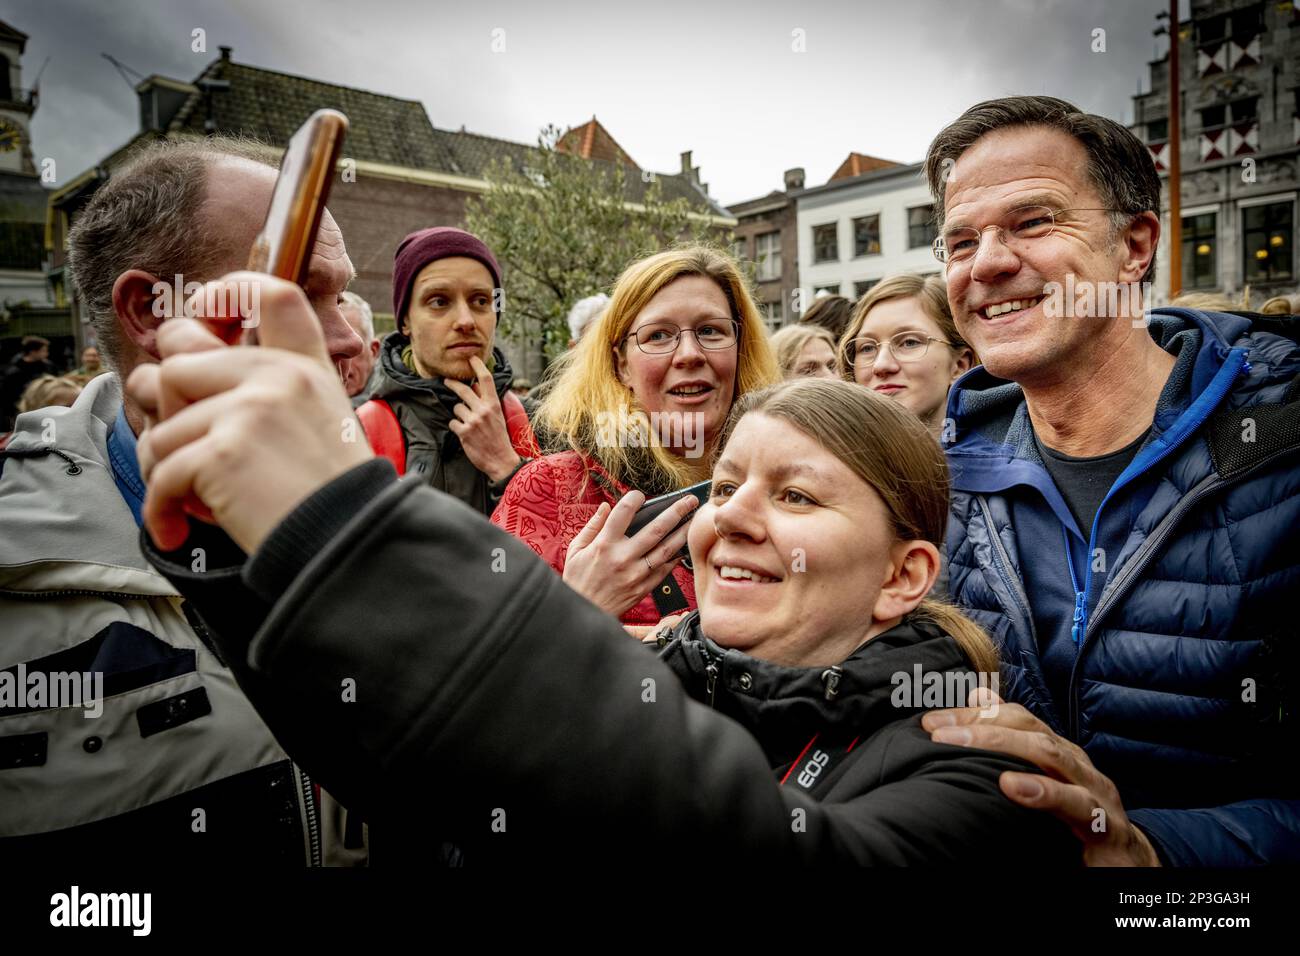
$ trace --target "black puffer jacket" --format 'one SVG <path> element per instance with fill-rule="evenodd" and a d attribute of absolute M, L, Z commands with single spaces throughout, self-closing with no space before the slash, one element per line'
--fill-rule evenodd
<path fill-rule="evenodd" d="M 966 667 L 953 640 L 927 628 L 902 625 L 868 643 L 840 666 L 837 696 L 828 701 L 820 670 L 784 669 L 726 651 L 709 704 L 707 650 L 690 617 L 662 660 L 628 638 L 617 622 L 570 589 L 529 548 L 449 498 L 415 482 L 394 482 L 389 462 L 377 460 L 355 468 L 315 493 L 281 524 L 247 565 L 218 568 L 219 544 L 192 539 L 174 556 L 145 551 L 195 606 L 249 697 L 287 750 L 341 800 L 372 823 L 372 864 L 443 858 L 442 846 L 452 842 L 470 863 L 507 859 L 695 860 L 883 864 L 1001 861 L 1026 865 L 1077 865 L 1081 851 L 1068 831 L 1048 815 L 1016 807 L 997 789 L 1000 772 L 1028 766 L 1005 756 L 932 743 L 913 713 L 890 706 L 891 675 L 916 665 L 946 671 Z M 829 748 L 827 761 L 807 787 L 799 782 L 817 745 L 814 734 Z M 190 572 L 190 548 L 207 546 L 208 573 Z M 400 835 L 385 847 L 380 833 Z"/>

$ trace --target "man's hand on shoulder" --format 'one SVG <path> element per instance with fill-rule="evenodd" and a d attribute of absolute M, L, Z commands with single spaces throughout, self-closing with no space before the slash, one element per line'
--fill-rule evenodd
<path fill-rule="evenodd" d="M 1007 704 L 985 687 L 973 689 L 966 708 L 931 711 L 922 718 L 922 725 L 936 742 L 1000 752 L 1024 759 L 1042 769 L 1045 775 L 1007 771 L 1000 776 L 1001 791 L 1014 803 L 1051 813 L 1071 828 L 1083 845 L 1084 864 L 1090 866 L 1161 866 L 1159 857 L 1145 834 L 1128 819 L 1115 784 L 1098 770 L 1081 747 L 1058 735 L 1019 704 Z"/>

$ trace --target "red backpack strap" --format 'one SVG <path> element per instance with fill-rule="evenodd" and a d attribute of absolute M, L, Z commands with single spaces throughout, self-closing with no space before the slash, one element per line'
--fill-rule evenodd
<path fill-rule="evenodd" d="M 502 407 L 509 435 L 514 449 L 521 457 L 529 459 L 539 457 L 539 449 L 524 406 L 516 394 L 507 390 L 502 400 Z"/>
<path fill-rule="evenodd" d="M 362 425 L 372 449 L 377 456 L 388 458 L 393 464 L 400 478 L 404 473 L 406 465 L 406 446 L 404 434 L 396 415 L 390 404 L 382 399 L 371 399 L 357 408 L 355 412 Z"/>

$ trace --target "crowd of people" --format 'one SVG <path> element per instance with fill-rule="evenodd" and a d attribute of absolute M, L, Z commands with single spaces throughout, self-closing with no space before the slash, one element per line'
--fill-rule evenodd
<path fill-rule="evenodd" d="M 83 349 L 80 366 L 62 374 L 50 360 L 50 340 L 36 335 L 28 335 L 21 338 L 18 349 L 5 369 L 0 372 L 0 449 L 4 446 L 17 414 L 51 406 L 71 406 L 89 380 L 108 371 L 103 365 L 97 347 L 90 345 Z"/>
<path fill-rule="evenodd" d="M 1160 181 L 1145 146 L 1124 127 L 1051 97 L 1012 97 L 974 105 L 933 139 L 924 167 L 938 210 L 937 275 L 892 274 L 857 300 L 822 297 L 792 326 L 768 334 L 740 263 L 712 246 L 672 246 L 629 263 L 612 288 L 572 305 L 569 349 L 523 397 L 497 338 L 507 275 L 481 238 L 443 225 L 412 233 L 394 250 L 393 332 L 377 337 L 371 306 L 346 288 L 354 272 L 340 228 L 325 214 L 303 287 L 240 271 L 277 174 L 249 144 L 221 138 L 150 144 L 97 192 L 73 226 L 68 264 L 113 374 L 91 377 L 65 407 L 20 416 L 0 459 L 0 613 L 6 636 L 0 669 L 103 674 L 102 714 L 0 702 L 0 847 L 11 853 L 128 848 L 158 860 L 395 866 L 710 849 L 731 859 L 886 864 L 1037 862 L 1049 865 L 1229 866 L 1300 861 L 1300 780 L 1294 767 L 1297 644 L 1287 599 L 1300 582 L 1300 327 L 1288 301 L 1257 314 L 1210 302 L 1052 315 L 1048 289 L 1150 282 L 1160 230 Z M 175 274 L 216 289 L 259 283 L 258 348 L 229 347 L 197 316 L 155 316 L 151 284 Z M 40 347 L 24 348 L 17 374 L 42 382 Z"/>

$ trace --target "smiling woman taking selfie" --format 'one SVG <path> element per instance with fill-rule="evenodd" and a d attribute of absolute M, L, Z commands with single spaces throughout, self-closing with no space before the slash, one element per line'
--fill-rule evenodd
<path fill-rule="evenodd" d="M 626 624 L 644 626 L 696 606 L 690 570 L 678 566 L 687 528 L 675 526 L 688 515 L 696 500 L 688 497 L 674 506 L 667 532 L 645 528 L 629 539 L 624 533 L 643 500 L 708 479 L 711 451 L 736 397 L 779 379 L 767 336 L 736 262 L 725 254 L 707 247 L 688 247 L 655 254 L 631 264 L 617 282 L 608 305 L 562 362 L 554 383 L 536 416 L 543 430 L 567 449 L 525 465 L 509 484 L 491 520 L 527 543 L 574 588 Z"/>
<path fill-rule="evenodd" d="M 145 515 L 153 560 L 192 604 L 253 702 L 289 751 L 377 833 L 401 834 L 389 847 L 372 842 L 376 863 L 573 859 L 701 859 L 721 862 L 1071 864 L 1079 849 L 1064 824 L 1003 797 L 1001 775 L 1030 768 L 1017 758 L 932 741 L 918 721 L 935 681 L 965 690 L 998 665 L 991 642 L 955 609 L 925 599 L 935 575 L 947 508 L 947 466 L 927 431 L 900 407 L 845 383 L 802 379 L 742 399 L 721 436 L 712 493 L 689 527 L 700 609 L 648 647 L 629 640 L 616 621 L 562 583 L 528 548 L 433 488 L 395 480 L 391 464 L 339 439 L 334 424 L 349 409 L 306 305 L 270 290 L 263 295 L 263 349 L 224 349 L 192 319 L 166 324 L 158 334 L 164 362 L 134 374 L 132 392 L 151 416 L 165 416 L 141 437 L 141 461 L 150 476 Z M 201 502 L 250 559 L 185 517 L 188 502 Z M 195 545 L 207 547 L 208 572 L 190 570 Z M 168 397 L 183 388 L 193 403 L 177 413 Z M 247 439 L 242 456 L 221 450 L 234 434 Z M 358 702 L 340 702 L 339 688 L 350 681 Z"/>

